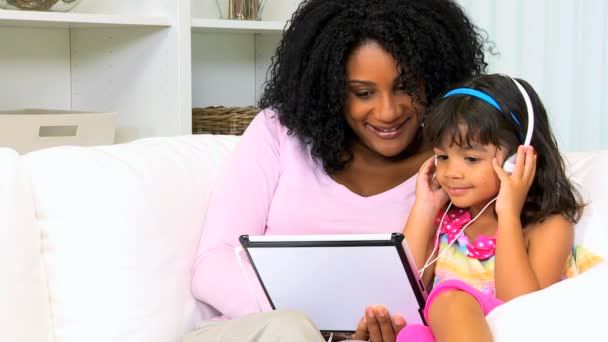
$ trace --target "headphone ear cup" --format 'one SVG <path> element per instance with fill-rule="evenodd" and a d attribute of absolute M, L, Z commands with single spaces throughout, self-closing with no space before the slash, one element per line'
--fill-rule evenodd
<path fill-rule="evenodd" d="M 503 168 L 508 174 L 512 174 L 513 171 L 515 167 L 516 158 L 516 154 L 513 154 L 508 157 L 503 164 Z"/>

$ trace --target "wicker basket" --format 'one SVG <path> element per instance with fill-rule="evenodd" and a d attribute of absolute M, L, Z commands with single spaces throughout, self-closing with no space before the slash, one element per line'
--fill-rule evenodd
<path fill-rule="evenodd" d="M 210 134 L 233 135 L 241 135 L 255 116 L 260 110 L 256 107 L 252 106 L 246 107 L 228 107 L 219 106 L 215 107 L 194 108 L 192 112 L 192 126 L 193 134 Z"/>

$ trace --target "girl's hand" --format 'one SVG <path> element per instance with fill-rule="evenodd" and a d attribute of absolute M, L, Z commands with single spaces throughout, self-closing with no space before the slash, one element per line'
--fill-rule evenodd
<path fill-rule="evenodd" d="M 434 175 L 436 169 L 434 161 L 435 157 L 434 155 L 423 163 L 419 171 L 417 179 L 415 197 L 416 195 L 416 202 L 421 204 L 430 209 L 435 213 L 442 208 L 443 208 L 449 199 L 448 195 L 441 187 Z"/>
<path fill-rule="evenodd" d="M 499 164 L 495 157 L 492 161 L 493 168 L 501 182 L 499 193 L 497 197 L 495 209 L 498 216 L 505 215 L 511 215 L 519 218 L 529 190 L 534 180 L 536 169 L 537 156 L 532 146 L 526 147 L 519 145 L 517 152 L 515 167 L 511 176 Z"/>

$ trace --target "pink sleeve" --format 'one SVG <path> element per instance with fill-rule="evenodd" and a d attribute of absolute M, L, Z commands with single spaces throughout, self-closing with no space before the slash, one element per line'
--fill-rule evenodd
<path fill-rule="evenodd" d="M 196 298 L 212 306 L 228 318 L 235 318 L 250 313 L 259 311 L 252 289 L 258 297 L 265 310 L 271 309 L 243 252 L 242 258 L 248 275 L 244 276 L 234 253 L 234 246 L 240 246 L 238 237 L 245 234 L 260 235 L 265 233 L 268 211 L 280 173 L 279 136 L 281 128 L 277 118 L 271 118 L 274 112 L 267 110 L 256 116 L 244 134 L 218 182 L 211 197 L 193 270 L 192 291 Z"/>

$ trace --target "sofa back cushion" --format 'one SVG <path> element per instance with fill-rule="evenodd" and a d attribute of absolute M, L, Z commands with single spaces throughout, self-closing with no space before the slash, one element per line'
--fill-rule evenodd
<path fill-rule="evenodd" d="M 50 321 L 48 301 L 48 294 L 40 254 L 40 231 L 36 223 L 34 209 L 29 182 L 29 178 L 24 171 L 20 157 L 15 151 L 5 148 L 0 148 L 0 306 L 0 341 L 16 341 L 31 342 L 50 341 Z"/>
<path fill-rule="evenodd" d="M 183 333 L 192 329 L 205 315 L 191 295 L 191 268 L 200 236 L 208 196 L 221 165 L 236 143 L 237 137 L 186 136 L 182 137 L 146 139 L 127 144 L 101 147 L 59 147 L 31 153 L 23 157 L 31 175 L 37 218 L 42 231 L 42 254 L 48 272 L 51 310 L 55 342 L 124 342 L 163 342 L 180 341 Z"/>
<path fill-rule="evenodd" d="M 571 152 L 565 154 L 567 170 L 569 176 L 579 188 L 586 204 L 582 218 L 575 227 L 575 246 L 584 248 L 584 252 L 589 254 L 596 255 L 605 260 L 608 259 L 608 181 L 605 177 L 608 171 L 608 151 L 596 151 L 592 152 Z"/>

